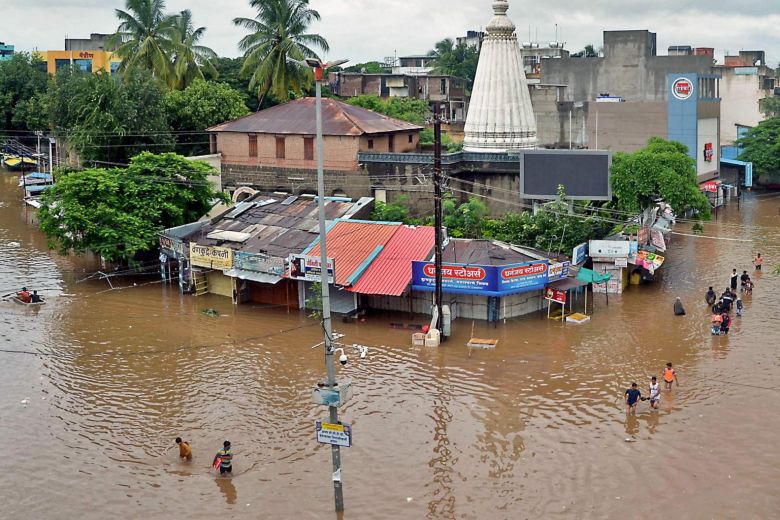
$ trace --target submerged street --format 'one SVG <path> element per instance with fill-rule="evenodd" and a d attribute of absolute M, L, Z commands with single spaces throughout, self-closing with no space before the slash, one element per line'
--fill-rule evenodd
<path fill-rule="evenodd" d="M 540 314 L 493 327 L 477 321 L 474 336 L 500 339 L 496 350 L 467 350 L 472 321 L 455 320 L 453 337 L 439 348 L 411 347 L 411 331 L 392 328 L 390 323 L 424 323 L 425 316 L 369 315 L 365 322 L 345 324 L 335 317 L 334 329 L 370 349 L 365 360 L 351 354 L 349 364 L 336 370 L 353 378 L 355 395 L 340 414 L 353 428 L 353 446 L 342 450 L 346 518 L 633 518 L 657 515 L 662 504 L 685 504 L 673 514 L 687 518 L 769 517 L 780 508 L 780 452 L 776 446 L 780 422 L 780 357 L 776 314 L 780 304 L 780 277 L 770 272 L 780 257 L 778 197 L 748 194 L 739 209 L 734 202 L 703 228 L 706 235 L 754 242 L 677 236 L 656 284 L 630 288 L 621 296 L 597 294 L 592 322 L 578 326 L 548 320 Z M 311 385 L 325 373 L 322 348 L 311 349 L 322 337 L 320 325 L 304 314 L 273 307 L 233 306 L 228 297 L 183 295 L 154 276 L 111 280 L 83 280 L 99 269 L 94 258 L 61 257 L 47 250 L 45 237 L 36 229 L 34 210 L 23 205 L 15 174 L 0 175 L 0 286 L 6 293 L 26 285 L 47 297 L 47 305 L 33 310 L 4 301 L 0 321 L 0 442 L 8 451 L 0 464 L 3 516 L 9 518 L 260 518 L 324 518 L 333 514 L 330 450 L 315 441 L 314 421 L 326 417 L 327 409 L 311 404 Z M 704 293 L 709 285 L 722 293 L 732 268 L 749 270 L 757 286 L 728 336 L 712 337 Z M 622 394 L 633 380 L 645 394 L 651 375 L 660 377 L 665 362 L 673 362 L 681 385 L 663 393 L 658 413 L 642 401 L 636 416 L 626 416 Z M 216 478 L 210 462 L 225 438 L 233 442 L 235 475 L 230 479 Z M 195 459 L 180 463 L 174 440 L 178 435 L 191 442 Z M 764 271 L 754 274 L 750 262 L 756 251 L 768 259 Z M 688 316 L 672 316 L 674 297 L 681 296 Z M 207 307 L 219 311 L 218 318 L 201 313 Z M 689 233 L 691 224 L 678 224 L 676 231 Z"/>

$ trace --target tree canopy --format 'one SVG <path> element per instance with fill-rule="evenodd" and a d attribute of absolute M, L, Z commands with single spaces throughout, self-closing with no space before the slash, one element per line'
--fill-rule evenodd
<path fill-rule="evenodd" d="M 90 250 L 109 261 L 132 261 L 138 254 L 156 249 L 158 234 L 162 229 L 195 221 L 209 209 L 212 200 L 218 196 L 207 179 L 212 170 L 207 164 L 189 160 L 172 153 L 159 154 L 143 153 L 132 159 L 128 168 L 89 169 L 66 172 L 57 176 L 57 183 L 42 194 L 42 206 L 38 213 L 41 228 L 47 236 L 50 247 L 64 255 L 73 252 L 79 255 Z"/>
<path fill-rule="evenodd" d="M 68 68 L 59 72 L 51 94 L 50 114 L 55 131 L 59 134 L 67 136 L 67 140 L 83 161 L 100 161 L 125 163 L 132 157 L 144 150 L 165 151 L 171 150 L 174 142 L 163 108 L 163 92 L 161 86 L 146 71 L 138 70 L 128 74 L 125 82 L 114 81 L 106 71 L 91 74 Z"/>
<path fill-rule="evenodd" d="M 745 136 L 738 141 L 738 145 L 744 148 L 739 158 L 753 163 L 755 175 L 759 176 L 777 178 L 780 174 L 780 117 L 773 117 L 759 123 L 756 127 L 749 130 Z"/>
<path fill-rule="evenodd" d="M 47 89 L 48 79 L 44 63 L 38 58 L 26 53 L 19 53 L 14 55 L 8 60 L 0 61 L 0 123 L 5 131 L 24 130 L 44 130 L 49 125 L 43 126 L 41 105 L 45 103 L 45 93 Z"/>
<path fill-rule="evenodd" d="M 181 91 L 171 91 L 165 94 L 163 104 L 168 123 L 173 128 L 182 133 L 177 136 L 177 151 L 186 155 L 197 155 L 209 152 L 208 136 L 203 132 L 208 127 L 247 115 L 249 111 L 245 104 L 241 94 L 226 84 L 197 80 L 185 89 Z"/>
<path fill-rule="evenodd" d="M 611 173 L 613 194 L 616 198 L 618 209 L 637 213 L 653 205 L 656 198 L 661 198 L 668 203 L 679 213 L 689 209 L 697 212 L 700 217 L 709 219 L 711 206 L 706 196 L 699 190 L 695 161 L 687 153 L 687 147 L 680 143 L 652 137 L 645 148 L 633 153 L 616 153 L 613 158 Z"/>
<path fill-rule="evenodd" d="M 250 32 L 239 41 L 239 49 L 244 52 L 244 62 L 241 73 L 250 77 L 249 87 L 257 92 L 261 104 L 269 92 L 280 102 L 288 100 L 291 94 L 300 95 L 305 87 L 311 83 L 312 74 L 308 66 L 300 62 L 306 58 L 317 58 L 316 49 L 328 52 L 329 48 L 327 41 L 319 34 L 306 33 L 311 23 L 320 19 L 319 13 L 309 7 L 309 0 L 250 0 L 250 4 L 258 13 L 255 18 L 238 17 L 233 20 L 234 24 Z"/>
<path fill-rule="evenodd" d="M 424 100 L 414 98 L 400 97 L 381 98 L 375 95 L 361 95 L 354 97 L 348 98 L 345 102 L 352 105 L 364 108 L 401 120 L 420 125 L 424 125 L 430 114 L 428 103 Z"/>
<path fill-rule="evenodd" d="M 452 39 L 448 38 L 435 43 L 435 50 L 430 51 L 430 55 L 436 56 L 434 62 L 434 72 L 440 74 L 456 76 L 467 80 L 470 88 L 473 84 L 476 73 L 479 57 L 479 52 L 476 47 L 467 45 L 464 41 L 456 45 Z"/>

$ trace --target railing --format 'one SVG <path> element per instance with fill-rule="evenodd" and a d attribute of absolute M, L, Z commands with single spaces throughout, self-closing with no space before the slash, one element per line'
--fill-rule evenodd
<path fill-rule="evenodd" d="M 358 161 L 361 163 L 383 163 L 406 164 L 433 164 L 433 153 L 386 153 L 358 152 Z M 518 157 L 504 153 L 462 152 L 442 154 L 442 165 L 451 165 L 463 162 L 484 162 L 519 163 Z"/>

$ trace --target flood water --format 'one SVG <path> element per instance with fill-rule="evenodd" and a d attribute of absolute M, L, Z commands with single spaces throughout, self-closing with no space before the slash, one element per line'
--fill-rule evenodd
<path fill-rule="evenodd" d="M 455 321 L 453 338 L 439 349 L 411 347 L 411 331 L 391 328 L 390 322 L 422 322 L 422 318 L 369 316 L 365 323 L 334 325 L 347 341 L 370 345 L 369 356 L 338 370 L 354 379 L 355 395 L 341 415 L 353 428 L 354 445 L 342 451 L 346 518 L 648 518 L 767 518 L 780 511 L 780 403 L 780 362 L 776 313 L 780 305 L 780 277 L 767 270 L 755 275 L 756 289 L 727 337 L 711 337 L 703 294 L 709 284 L 722 292 L 732 267 L 749 270 L 753 251 L 762 251 L 768 268 L 780 261 L 778 197 L 749 195 L 739 210 L 734 204 L 705 226 L 705 235 L 755 240 L 751 243 L 677 236 L 659 281 L 650 286 L 632 287 L 621 297 L 597 295 L 594 319 L 586 325 L 565 325 L 536 316 L 490 327 L 477 322 L 475 336 L 499 338 L 497 349 L 467 351 L 472 322 Z M 309 347 L 322 339 L 319 326 L 301 313 L 249 305 L 234 307 L 226 297 L 191 297 L 150 277 L 109 282 L 88 277 L 98 269 L 93 258 L 57 257 L 34 226 L 34 211 L 24 208 L 14 174 L 0 174 L 0 287 L 7 293 L 23 285 L 41 289 L 49 303 L 36 310 L 0 302 L 0 443 L 5 453 L 0 462 L 0 516 L 7 518 L 333 518 L 330 450 L 314 440 L 314 420 L 326 418 L 327 410 L 310 403 L 310 386 L 324 374 L 323 351 Z M 625 416 L 622 392 L 634 380 L 644 392 L 651 375 L 659 375 L 666 361 L 674 362 L 681 385 L 664 394 L 657 413 L 643 401 L 636 416 Z M 216 478 L 209 465 L 226 437 L 235 451 L 233 478 Z M 179 462 L 174 437 L 192 441 L 194 461 Z M 681 296 L 689 314 L 683 318 L 671 315 L 674 296 Z M 218 309 L 220 317 L 203 315 L 203 308 Z"/>

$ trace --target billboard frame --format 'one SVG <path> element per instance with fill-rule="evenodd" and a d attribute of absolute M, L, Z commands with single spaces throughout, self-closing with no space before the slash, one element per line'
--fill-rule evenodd
<path fill-rule="evenodd" d="M 607 201 L 612 200 L 613 196 L 611 182 L 611 171 L 613 152 L 606 150 L 585 150 L 551 149 L 535 149 L 517 152 L 512 155 L 518 155 L 519 169 L 519 185 L 521 198 L 532 200 L 556 200 L 558 195 L 549 195 L 527 194 L 525 191 L 525 158 L 526 154 L 566 155 L 580 155 L 603 156 L 607 157 L 607 196 L 573 196 L 567 194 L 566 200 L 590 200 Z"/>

